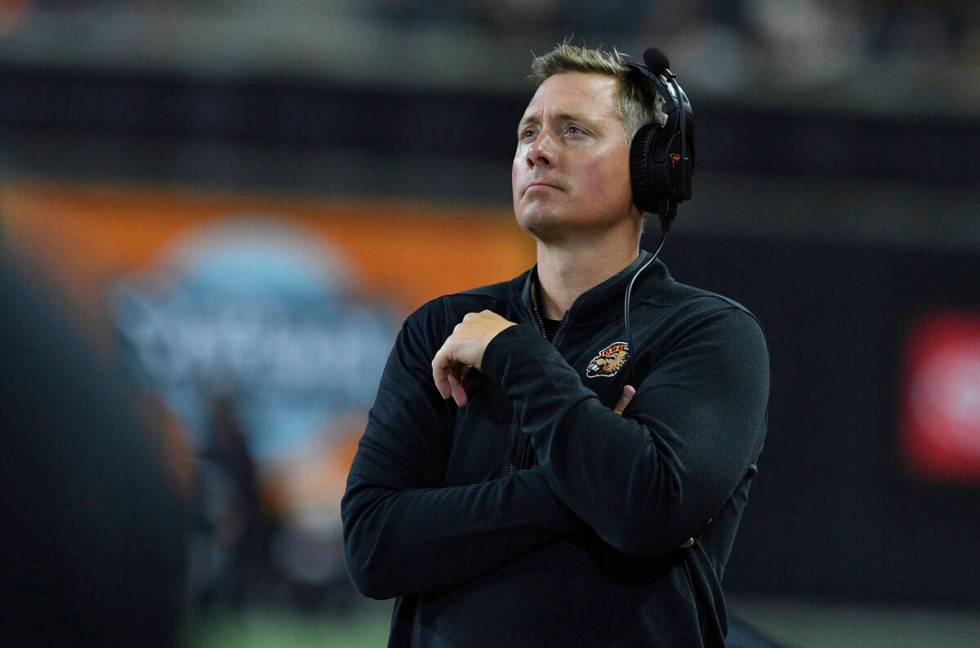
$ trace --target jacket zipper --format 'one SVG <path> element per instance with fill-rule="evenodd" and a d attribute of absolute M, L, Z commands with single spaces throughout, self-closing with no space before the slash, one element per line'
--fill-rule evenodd
<path fill-rule="evenodd" d="M 516 415 L 514 412 L 511 422 L 511 444 L 509 450 L 509 457 L 508 474 L 519 468 L 528 468 L 531 442 L 529 437 L 520 431 Z M 540 334 L 547 340 L 543 318 L 533 299 L 531 305 L 537 327 Z M 550 342 L 554 345 L 563 329 L 567 318 L 567 311 L 563 316 L 555 333 L 554 341 Z"/>
<path fill-rule="evenodd" d="M 532 299 L 531 305 L 537 327 L 540 334 L 547 340 L 547 336 L 545 330 L 543 318 L 535 302 Z M 568 313 L 566 311 L 563 315 L 556 330 L 554 338 L 551 342 L 557 348 L 557 343 L 560 333 L 564 330 L 564 326 L 566 322 Z"/>
<path fill-rule="evenodd" d="M 532 299 L 531 303 L 533 312 L 539 332 L 546 340 L 547 337 L 544 325 L 543 318 L 538 309 L 536 304 Z"/>

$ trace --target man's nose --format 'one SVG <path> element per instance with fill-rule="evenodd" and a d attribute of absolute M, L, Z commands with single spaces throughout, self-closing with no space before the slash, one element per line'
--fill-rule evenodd
<path fill-rule="evenodd" d="M 529 146 L 526 152 L 526 163 L 529 168 L 537 166 L 553 166 L 557 160 L 557 154 L 554 144 L 550 135 L 544 132 L 539 134 Z"/>

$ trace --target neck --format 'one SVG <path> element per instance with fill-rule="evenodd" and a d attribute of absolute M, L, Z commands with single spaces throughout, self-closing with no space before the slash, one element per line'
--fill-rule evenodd
<path fill-rule="evenodd" d="M 625 238 L 619 237 L 600 237 L 578 244 L 550 244 L 537 240 L 538 307 L 544 318 L 555 320 L 560 320 L 578 297 L 591 288 L 616 274 L 636 259 L 639 252 L 638 237 Z"/>

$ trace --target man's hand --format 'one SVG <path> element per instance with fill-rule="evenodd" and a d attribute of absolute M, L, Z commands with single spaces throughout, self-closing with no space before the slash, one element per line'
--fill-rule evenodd
<path fill-rule="evenodd" d="M 622 415 L 624 411 L 636 393 L 636 391 L 634 387 L 630 385 L 625 385 L 620 398 L 613 410 L 614 413 L 618 415 Z"/>
<path fill-rule="evenodd" d="M 634 387 L 630 385 L 625 385 L 620 398 L 613 410 L 614 413 L 621 416 L 632 399 L 635 395 L 636 391 Z M 690 548 L 694 543 L 694 538 L 691 537 L 681 544 L 679 548 Z"/>
<path fill-rule="evenodd" d="M 465 406 L 469 401 L 463 385 L 463 379 L 470 369 L 480 370 L 484 353 L 491 340 L 503 330 L 516 324 L 489 310 L 485 310 L 478 313 L 472 312 L 465 315 L 462 321 L 454 328 L 453 332 L 436 354 L 432 362 L 433 378 L 437 388 L 443 398 L 447 399 L 451 396 L 459 407 Z"/>

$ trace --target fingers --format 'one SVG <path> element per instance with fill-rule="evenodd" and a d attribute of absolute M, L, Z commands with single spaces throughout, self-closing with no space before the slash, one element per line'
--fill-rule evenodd
<path fill-rule="evenodd" d="M 689 548 L 694 545 L 695 541 L 693 537 L 689 538 L 685 541 L 685 542 L 680 545 L 680 548 Z"/>
<path fill-rule="evenodd" d="M 452 397 L 459 407 L 465 406 L 469 400 L 462 382 L 470 369 L 480 369 L 484 353 L 491 340 L 504 329 L 516 324 L 489 310 L 465 314 L 461 321 L 454 326 L 452 334 L 448 337 L 432 360 L 433 381 L 442 398 L 447 399 Z"/>
<path fill-rule="evenodd" d="M 462 380 L 466 370 L 462 371 L 449 371 L 447 374 L 448 381 L 451 387 L 451 395 L 458 407 L 463 407 L 468 403 L 468 398 Z M 453 368 L 458 370 L 459 366 Z"/>
<path fill-rule="evenodd" d="M 450 359 L 446 343 L 437 353 L 432 361 L 433 381 L 441 397 L 445 400 L 452 397 L 458 407 L 464 407 L 468 401 L 468 397 L 462 382 L 470 368 Z"/>
<path fill-rule="evenodd" d="M 442 398 L 447 400 L 452 394 L 452 386 L 449 379 L 451 364 L 448 358 L 445 345 L 434 356 L 432 363 L 433 381 Z"/>
<path fill-rule="evenodd" d="M 634 396 L 636 392 L 635 388 L 630 385 L 625 385 L 621 396 L 617 404 L 613 409 L 613 412 L 618 415 L 622 415 L 628 405 Z"/>

